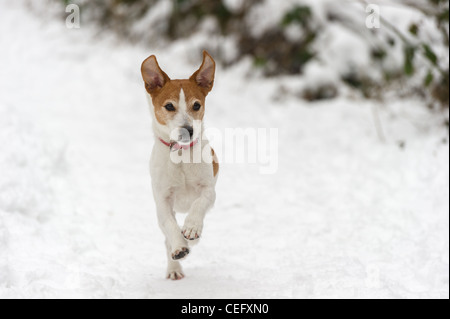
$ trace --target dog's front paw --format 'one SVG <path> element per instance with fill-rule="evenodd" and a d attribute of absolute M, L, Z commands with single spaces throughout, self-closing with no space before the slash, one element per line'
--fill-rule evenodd
<path fill-rule="evenodd" d="M 180 260 L 186 257 L 189 253 L 189 249 L 186 247 L 182 247 L 177 249 L 176 248 L 173 252 L 172 250 L 172 259 L 175 260 Z"/>
<path fill-rule="evenodd" d="M 182 229 L 182 233 L 184 237 L 188 240 L 196 240 L 200 238 L 202 232 L 203 226 L 203 224 L 189 220 L 188 216 L 185 221 L 185 223 Z"/>

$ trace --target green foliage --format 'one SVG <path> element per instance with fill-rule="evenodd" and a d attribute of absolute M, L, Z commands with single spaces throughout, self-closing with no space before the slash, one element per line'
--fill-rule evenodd
<path fill-rule="evenodd" d="M 416 50 L 416 48 L 412 46 L 406 46 L 404 49 L 404 71 L 405 75 L 410 76 L 414 74 L 415 69 L 414 65 L 414 61 Z"/>
<path fill-rule="evenodd" d="M 116 4 L 132 5 L 136 3 L 138 3 L 142 0 L 115 0 Z"/>
<path fill-rule="evenodd" d="M 434 80 L 434 76 L 432 70 L 429 70 L 424 80 L 424 85 L 425 87 L 429 87 L 433 81 Z"/>
<path fill-rule="evenodd" d="M 267 60 L 265 58 L 261 57 L 255 56 L 253 60 L 253 63 L 254 67 L 259 68 L 264 68 L 267 64 Z"/>
<path fill-rule="evenodd" d="M 420 28 L 417 23 L 411 24 L 408 30 L 410 34 L 414 36 L 420 43 L 412 44 L 402 32 L 394 26 L 385 21 L 384 23 L 398 38 L 402 42 L 404 54 L 404 59 L 403 72 L 406 77 L 412 77 L 416 72 L 416 68 L 421 68 L 428 67 L 428 70 L 423 79 L 423 90 L 420 94 L 427 97 L 432 100 L 431 104 L 436 103 L 445 108 L 449 108 L 448 69 L 444 71 L 441 67 L 438 56 L 426 39 L 422 39 L 419 34 Z M 430 7 L 418 6 L 411 2 L 411 6 L 420 11 L 424 14 L 435 20 L 438 32 L 442 34 L 443 44 L 448 50 L 449 42 L 448 25 L 449 15 L 448 0 L 428 0 Z"/>
<path fill-rule="evenodd" d="M 308 87 L 304 90 L 302 94 L 302 98 L 308 101 L 317 101 L 330 99 L 334 98 L 338 95 L 338 91 L 336 87 L 334 85 L 330 84 L 323 84 L 312 87 Z"/>
<path fill-rule="evenodd" d="M 436 81 L 435 85 L 431 86 L 430 85 L 431 94 L 434 100 L 435 101 L 439 102 L 443 108 L 449 108 L 449 70 L 447 69 L 448 70 L 442 72 L 438 81 Z"/>
<path fill-rule="evenodd" d="M 379 61 L 381 61 L 385 59 L 387 55 L 387 51 L 381 48 L 377 47 L 371 50 L 371 55 L 372 59 Z"/>
<path fill-rule="evenodd" d="M 434 5 L 437 6 L 443 4 L 441 3 L 446 3 L 447 1 L 447 4 L 449 0 L 427 0 L 430 2 Z"/>
<path fill-rule="evenodd" d="M 312 60 L 321 58 L 327 52 L 320 52 L 316 43 L 317 38 L 327 26 L 311 7 L 304 5 L 296 5 L 284 12 L 278 24 L 270 27 L 263 34 L 255 35 L 250 32 L 248 16 L 253 7 L 265 0 L 243 0 L 241 9 L 230 11 L 223 0 L 172 0 L 172 11 L 158 22 L 158 38 L 173 40 L 192 36 L 206 18 L 215 20 L 221 35 L 230 36 L 237 40 L 238 53 L 235 61 L 226 61 L 227 66 L 245 56 L 252 56 L 255 68 L 260 68 L 266 76 L 274 76 L 282 74 L 301 74 L 305 66 Z M 370 54 L 372 65 L 378 69 L 381 78 L 372 79 L 370 73 L 356 72 L 349 65 L 347 71 L 340 80 L 369 98 L 380 97 L 388 87 L 394 87 L 400 82 L 403 86 L 448 108 L 448 68 L 443 69 L 435 50 L 436 43 L 432 43 L 427 38 L 423 39 L 422 29 L 424 25 L 421 21 L 413 21 L 406 30 L 402 30 L 382 19 L 382 29 L 366 32 L 357 28 L 365 9 L 361 6 L 361 16 L 345 15 L 338 12 L 328 12 L 327 18 L 330 23 L 335 24 L 360 37 L 371 47 Z M 81 1 L 82 10 L 90 14 L 89 21 L 96 21 L 105 29 L 112 30 L 127 40 L 144 42 L 152 38 L 146 34 L 133 34 L 133 25 L 161 0 L 114 0 L 102 1 Z M 423 0 L 422 2 L 414 1 L 402 3 L 435 21 L 436 32 L 440 32 L 445 46 L 449 46 L 448 24 L 449 20 L 448 0 Z M 338 93 L 325 86 L 324 88 L 310 88 L 305 98 L 312 100 L 333 97 Z M 393 63 L 386 62 L 400 46 L 403 51 L 403 63 L 392 68 Z M 300 29 L 298 38 L 293 39 L 287 36 L 287 28 L 293 26 Z M 421 90 L 408 83 L 417 83 L 416 77 L 426 72 Z M 66 5 L 80 1 L 74 0 L 53 0 L 60 1 Z M 358 54 L 349 47 L 348 54 Z M 385 69 L 388 64 L 390 69 Z"/>
<path fill-rule="evenodd" d="M 217 21 L 223 34 L 228 33 L 231 24 L 240 18 L 239 16 L 232 13 L 224 4 L 222 0 L 176 0 L 174 4 L 172 13 L 170 17 L 169 26 L 169 35 L 173 40 L 187 35 L 193 31 L 205 17 L 214 17 Z"/>
<path fill-rule="evenodd" d="M 449 9 L 444 10 L 442 13 L 441 12 L 438 16 L 438 21 L 441 23 L 449 22 Z"/>
<path fill-rule="evenodd" d="M 310 27 L 309 26 L 312 15 L 312 12 L 310 8 L 306 6 L 295 6 L 294 8 L 286 13 L 282 19 L 282 23 L 281 21 L 282 26 L 287 26 L 293 23 L 297 23 L 301 25 L 306 28 Z"/>
<path fill-rule="evenodd" d="M 425 44 L 422 44 L 422 48 L 424 49 L 424 55 L 434 66 L 438 66 L 437 65 L 438 60 L 436 55 L 432 49 L 431 49 L 429 45 Z"/>
<path fill-rule="evenodd" d="M 409 29 L 409 31 L 412 35 L 417 36 L 418 34 L 419 29 L 418 25 L 414 23 L 414 24 L 411 25 Z"/>

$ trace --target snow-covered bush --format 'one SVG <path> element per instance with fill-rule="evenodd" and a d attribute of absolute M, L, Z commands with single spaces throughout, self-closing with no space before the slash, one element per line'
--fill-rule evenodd
<path fill-rule="evenodd" d="M 95 21 L 105 29 L 112 30 L 129 40 L 146 44 L 152 47 L 169 45 L 174 40 L 189 40 L 199 34 L 207 34 L 201 41 L 192 41 L 192 49 L 208 48 L 226 66 L 249 56 L 253 59 L 255 68 L 260 69 L 267 76 L 275 76 L 284 74 L 305 76 L 308 81 L 309 72 L 314 72 L 314 77 L 325 79 L 301 89 L 300 95 L 309 100 L 335 97 L 343 86 L 351 88 L 369 98 L 383 98 L 386 92 L 395 92 L 401 95 L 414 94 L 423 98 L 429 106 L 449 107 L 449 60 L 448 56 L 449 38 L 449 3 L 445 0 L 404 0 L 379 6 L 380 20 L 379 28 L 369 28 L 365 22 L 378 12 L 363 1 L 299 0 L 114 0 L 103 1 L 64 0 L 65 4 L 73 2 L 82 5 L 84 21 Z"/>

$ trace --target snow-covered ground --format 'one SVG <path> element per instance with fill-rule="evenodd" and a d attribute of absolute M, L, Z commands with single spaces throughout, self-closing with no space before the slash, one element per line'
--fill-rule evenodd
<path fill-rule="evenodd" d="M 279 168 L 275 175 L 261 175 L 256 164 L 226 164 L 221 166 L 216 207 L 207 217 L 203 238 L 183 264 L 187 277 L 174 283 L 164 278 L 166 261 L 163 237 L 157 224 L 148 171 L 148 162 L 153 142 L 150 119 L 139 71 L 141 60 L 156 52 L 164 69 L 174 77 L 188 77 L 198 66 L 202 57 L 183 42 L 159 51 L 117 42 L 108 34 L 97 34 L 88 27 L 70 30 L 65 27 L 64 20 L 46 19 L 26 9 L 22 1 L 0 1 L 0 298 L 320 298 L 325 297 L 378 298 L 449 298 L 449 155 L 448 132 L 441 123 L 441 115 L 431 113 L 418 101 L 393 99 L 383 104 L 350 97 L 310 104 L 292 97 L 284 97 L 282 87 L 292 85 L 294 78 L 265 79 L 248 75 L 249 63 L 243 62 L 229 70 L 218 69 L 216 86 L 208 99 L 207 126 L 222 129 L 240 127 L 279 128 Z M 378 111 L 387 141 L 381 141 L 374 126 L 374 116 Z"/>

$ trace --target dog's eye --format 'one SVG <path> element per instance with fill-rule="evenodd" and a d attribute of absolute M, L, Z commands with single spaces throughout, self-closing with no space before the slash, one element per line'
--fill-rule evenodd
<path fill-rule="evenodd" d="M 199 102 L 195 102 L 193 108 L 194 111 L 199 111 L 201 107 L 201 104 Z"/>
<path fill-rule="evenodd" d="M 171 103 L 167 103 L 169 104 L 165 105 L 166 110 L 171 112 L 175 111 L 175 108 L 173 104 Z"/>

